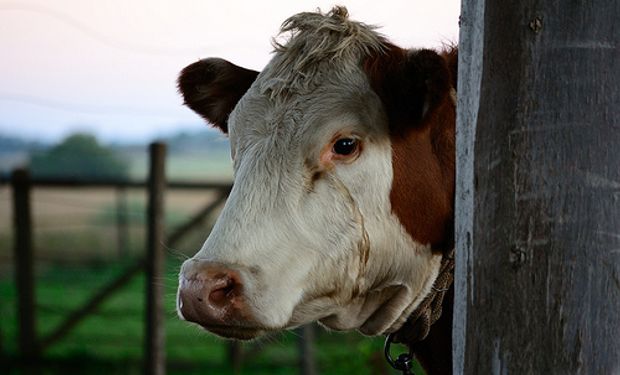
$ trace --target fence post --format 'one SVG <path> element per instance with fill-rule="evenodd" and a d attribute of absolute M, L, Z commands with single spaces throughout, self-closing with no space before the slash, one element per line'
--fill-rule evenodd
<path fill-rule="evenodd" d="M 164 250 L 163 246 L 164 236 L 164 192 L 166 183 L 165 178 L 165 162 L 166 148 L 164 143 L 152 143 L 149 148 L 150 156 L 150 169 L 147 187 L 148 191 L 147 228 L 146 280 L 146 290 L 147 294 L 146 303 L 145 368 L 145 375 L 165 375 L 165 343 L 163 297 L 164 291 Z"/>
<path fill-rule="evenodd" d="M 301 375 L 317 375 L 314 351 L 315 332 L 313 324 L 308 324 L 297 329 L 299 334 L 298 344 L 300 360 L 299 362 Z"/>
<path fill-rule="evenodd" d="M 118 187 L 116 191 L 116 213 L 117 235 L 118 257 L 122 259 L 127 256 L 128 252 L 129 235 L 128 228 L 128 216 L 127 189 L 124 187 Z"/>
<path fill-rule="evenodd" d="M 227 355 L 228 357 L 228 361 L 231 365 L 233 374 L 237 375 L 241 373 L 241 369 L 243 361 L 243 348 L 241 342 L 234 340 L 236 341 L 230 341 L 227 346 L 228 351 Z"/>
<path fill-rule="evenodd" d="M 17 169 L 13 171 L 11 181 L 13 193 L 13 213 L 15 234 L 14 239 L 15 272 L 18 302 L 18 322 L 19 328 L 18 347 L 22 359 L 31 359 L 37 355 L 35 299 L 32 236 L 32 228 L 30 194 L 30 177 L 27 169 Z"/>

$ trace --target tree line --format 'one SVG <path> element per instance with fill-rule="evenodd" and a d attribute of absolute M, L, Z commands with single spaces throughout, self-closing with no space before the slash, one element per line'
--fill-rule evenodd
<path fill-rule="evenodd" d="M 94 135 L 78 133 L 69 136 L 56 145 L 46 150 L 32 152 L 30 160 L 30 169 L 33 176 L 38 177 L 81 177 L 104 178 L 127 178 L 129 174 L 129 162 L 117 154 L 109 147 L 102 145 Z"/>

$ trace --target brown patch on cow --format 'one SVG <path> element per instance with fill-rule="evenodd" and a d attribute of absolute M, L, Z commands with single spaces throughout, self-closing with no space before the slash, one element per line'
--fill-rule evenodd
<path fill-rule="evenodd" d="M 228 117 L 240 99 L 247 91 L 258 75 L 258 72 L 240 67 L 222 59 L 216 58 L 209 58 L 193 63 L 182 70 L 178 79 L 178 88 L 184 98 L 184 103 L 193 110 L 225 133 L 228 133 Z"/>
<path fill-rule="evenodd" d="M 393 157 L 392 164 L 394 176 L 390 198 L 392 209 L 410 235 L 420 243 L 429 244 L 435 249 L 448 250 L 452 248 L 453 236 L 453 211 L 455 171 L 454 166 L 455 151 L 454 146 L 454 106 L 448 99 L 430 119 L 428 126 L 413 130 L 404 135 L 392 136 Z"/>
<path fill-rule="evenodd" d="M 311 193 L 315 191 L 315 186 L 317 182 L 318 181 L 323 178 L 324 178 L 325 173 L 323 170 L 319 170 L 313 169 L 308 172 L 309 177 L 305 178 L 304 184 L 304 188 L 307 193 Z"/>
<path fill-rule="evenodd" d="M 304 183 L 304 188 L 307 193 L 311 193 L 314 192 L 315 184 L 321 179 L 325 177 L 326 172 L 323 167 L 319 165 L 316 161 L 310 158 L 306 158 L 304 161 L 305 172 Z"/>
<path fill-rule="evenodd" d="M 320 179 L 324 177 L 323 176 L 324 172 L 322 171 L 316 171 L 312 174 L 311 179 L 311 183 L 313 184 Z"/>
<path fill-rule="evenodd" d="M 358 248 L 360 255 L 359 269 L 357 279 L 359 280 L 355 283 L 356 287 L 361 284 L 360 279 L 364 277 L 366 270 L 369 257 L 370 249 L 370 242 L 369 238 L 368 233 L 365 227 L 364 218 L 360 211 L 358 206 L 355 203 L 355 209 L 358 215 L 356 216 L 358 217 L 357 221 L 361 231 L 362 237 L 358 244 Z M 359 291 L 354 294 L 357 295 Z"/>
<path fill-rule="evenodd" d="M 392 45 L 387 55 L 379 55 L 369 59 L 364 65 L 372 86 L 382 100 L 388 118 L 393 154 L 393 182 L 390 198 L 393 211 L 412 238 L 421 243 L 430 245 L 435 249 L 444 250 L 453 248 L 453 218 L 455 171 L 455 106 L 449 94 L 454 78 L 450 71 L 452 62 L 456 60 L 456 51 L 447 52 L 443 57 L 432 51 L 425 50 L 409 52 Z"/>
<path fill-rule="evenodd" d="M 360 290 L 359 283 L 355 283 L 349 297 L 349 300 L 352 300 L 360 296 L 361 292 Z"/>
<path fill-rule="evenodd" d="M 338 287 L 330 287 L 330 289 L 321 290 L 313 291 L 312 293 L 308 293 L 304 294 L 302 301 L 305 302 L 313 301 L 323 299 L 337 300 L 342 293 L 342 289 Z"/>
<path fill-rule="evenodd" d="M 446 60 L 434 51 L 430 50 L 415 50 L 409 51 L 393 45 L 386 45 L 387 52 L 383 54 L 376 54 L 366 59 L 363 66 L 373 89 L 380 97 L 388 117 L 390 130 L 393 133 L 401 133 L 420 125 L 438 108 L 448 95 L 451 87 L 451 79 Z"/>
<path fill-rule="evenodd" d="M 342 292 L 338 289 L 333 289 L 329 291 L 321 296 L 322 297 L 332 299 L 334 299 Z"/>

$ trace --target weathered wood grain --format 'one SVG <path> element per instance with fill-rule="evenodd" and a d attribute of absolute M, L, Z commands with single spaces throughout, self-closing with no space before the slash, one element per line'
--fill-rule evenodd
<path fill-rule="evenodd" d="M 458 125 L 457 242 L 456 293 L 454 331 L 454 373 L 477 374 L 620 374 L 620 53 L 619 1 L 545 1 L 493 2 L 482 0 L 464 0 L 461 23 Z"/>

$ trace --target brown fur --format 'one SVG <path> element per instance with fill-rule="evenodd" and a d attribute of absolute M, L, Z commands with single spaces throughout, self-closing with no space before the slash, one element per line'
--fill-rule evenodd
<path fill-rule="evenodd" d="M 449 250 L 452 245 L 455 157 L 454 140 L 455 108 L 450 95 L 453 79 L 450 69 L 457 50 L 446 52 L 443 57 L 432 51 L 424 50 L 411 52 L 392 46 L 387 54 L 374 56 L 364 64 L 372 86 L 383 102 L 389 121 L 393 152 L 393 184 L 390 196 L 392 209 L 410 235 L 419 242 L 431 245 L 434 249 Z"/>
<path fill-rule="evenodd" d="M 457 84 L 458 62 L 458 48 L 456 45 L 448 44 L 444 49 L 440 55 L 445 59 L 449 71 L 451 76 L 451 83 L 453 88 L 458 89 Z"/>

